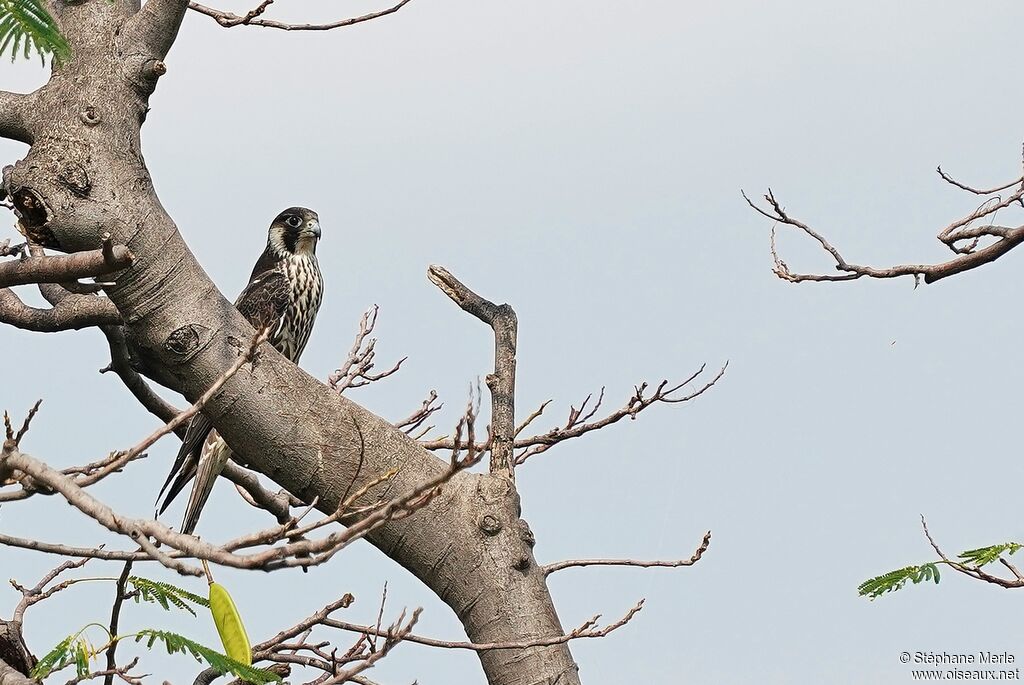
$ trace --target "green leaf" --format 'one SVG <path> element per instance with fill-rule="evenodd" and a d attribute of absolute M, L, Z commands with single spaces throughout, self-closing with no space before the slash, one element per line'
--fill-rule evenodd
<path fill-rule="evenodd" d="M 65 662 L 70 658 L 72 646 L 78 634 L 71 634 L 59 643 L 49 652 L 40 659 L 32 670 L 31 677 L 41 680 L 50 674 L 58 664 Z"/>
<path fill-rule="evenodd" d="M 164 644 L 169 654 L 182 653 L 191 655 L 198 661 L 204 661 L 214 668 L 222 673 L 230 673 L 248 682 L 258 685 L 264 685 L 271 682 L 279 682 L 282 678 L 273 672 L 246 665 L 227 656 L 178 634 L 159 630 L 146 629 L 136 632 L 135 637 L 136 642 L 146 641 L 147 648 L 151 648 L 158 640 Z"/>
<path fill-rule="evenodd" d="M 75 652 L 76 676 L 83 677 L 90 673 L 89 663 L 90 651 L 84 639 L 80 639 L 77 643 Z"/>
<path fill-rule="evenodd" d="M 1004 554 L 1013 554 L 1024 547 L 1024 545 L 1014 542 L 1008 542 L 1006 543 L 964 551 L 957 556 L 966 563 L 979 567 L 996 561 Z"/>
<path fill-rule="evenodd" d="M 165 610 L 170 610 L 171 606 L 184 610 L 195 616 L 195 612 L 188 602 L 205 607 L 209 607 L 209 601 L 204 597 L 195 594 L 174 585 L 141 577 L 133 576 L 127 580 L 138 592 L 135 598 L 137 603 L 140 599 L 145 601 L 157 603 Z"/>
<path fill-rule="evenodd" d="M 40 0 L 0 0 L 0 56 L 9 48 L 13 62 L 17 57 L 20 48 L 27 59 L 33 50 L 40 56 L 41 61 L 45 63 L 45 55 L 52 55 L 57 62 L 66 61 L 70 56 L 70 48 L 61 34 L 56 23 L 46 10 Z"/>
<path fill-rule="evenodd" d="M 902 589 L 908 581 L 917 584 L 923 581 L 933 580 L 937 585 L 940 579 L 940 573 L 936 563 L 927 563 L 919 566 L 910 566 L 881 575 L 864 582 L 858 588 L 859 595 L 874 599 L 884 594 Z"/>

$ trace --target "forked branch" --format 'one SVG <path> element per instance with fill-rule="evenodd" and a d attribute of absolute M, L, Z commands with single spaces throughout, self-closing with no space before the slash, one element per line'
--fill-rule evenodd
<path fill-rule="evenodd" d="M 994 261 L 1024 241 L 1024 225 L 1002 226 L 994 224 L 996 214 L 1001 210 L 1016 205 L 1024 207 L 1024 176 L 990 189 L 980 189 L 957 181 L 939 167 L 936 171 L 944 181 L 971 194 L 985 196 L 986 200 L 975 210 L 944 227 L 937 235 L 938 239 L 956 255 L 953 259 L 935 264 L 906 264 L 883 268 L 851 263 L 820 233 L 805 223 L 788 214 L 770 189 L 764 196 L 765 205 L 758 205 L 743 192 L 743 197 L 752 209 L 774 222 L 794 227 L 817 242 L 831 258 L 838 273 L 828 274 L 802 273 L 793 272 L 779 256 L 776 244 L 776 229 L 772 228 L 770 241 L 774 273 L 781 279 L 794 283 L 809 281 L 821 282 L 848 281 L 866 277 L 882 279 L 910 276 L 931 283 Z M 1013 192 L 1005 196 L 997 194 L 1015 188 Z M 989 241 L 986 245 L 980 246 L 982 241 Z"/>
<path fill-rule="evenodd" d="M 378 373 L 373 372 L 377 338 L 369 337 L 375 328 L 379 307 L 373 304 L 363 315 L 353 344 L 341 366 L 328 376 L 328 385 L 341 394 L 350 388 L 358 388 L 383 379 L 396 373 L 407 358 L 402 358 L 389 369 Z"/>
<path fill-rule="evenodd" d="M 1012 574 L 1014 578 L 1005 578 L 989 573 L 979 564 L 972 564 L 956 561 L 947 556 L 932 537 L 923 515 L 921 521 L 923 530 L 928 541 L 935 552 L 947 566 L 966 576 L 1008 589 L 1024 587 L 1024 575 L 1011 563 L 1000 555 L 998 561 Z"/>
<path fill-rule="evenodd" d="M 494 372 L 486 377 L 486 382 L 491 394 L 490 473 L 503 473 L 514 479 L 513 441 L 516 433 L 514 412 L 517 330 L 517 319 L 513 308 L 507 304 L 497 305 L 476 294 L 441 266 L 433 265 L 428 268 L 428 278 L 451 299 L 464 310 L 490 326 L 494 334 L 495 346 Z"/>

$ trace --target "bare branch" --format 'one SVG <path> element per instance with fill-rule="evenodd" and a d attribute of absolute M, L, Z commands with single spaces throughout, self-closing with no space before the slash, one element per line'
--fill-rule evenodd
<path fill-rule="evenodd" d="M 66 681 L 65 685 L 76 685 L 79 683 L 103 676 L 105 685 L 113 682 L 113 677 L 116 676 L 125 682 L 131 685 L 142 685 L 143 681 L 141 677 L 130 676 L 129 672 L 138 664 L 139 658 L 135 657 L 128 663 L 124 666 L 116 667 L 112 667 L 97 671 L 91 671 L 82 675 L 77 675 L 70 680 Z M 112 644 L 117 644 L 117 641 L 113 641 Z"/>
<path fill-rule="evenodd" d="M 111 636 L 118 636 L 118 627 L 121 607 L 126 595 L 128 580 L 131 572 L 132 562 L 127 560 L 116 584 L 114 601 L 112 605 L 111 616 L 108 631 Z M 104 675 L 104 685 L 112 685 L 114 677 L 117 673 L 116 652 L 118 641 L 112 639 L 106 653 L 107 664 L 107 671 Z"/>
<path fill-rule="evenodd" d="M 261 485 L 256 474 L 229 460 L 225 465 L 221 475 L 234 483 L 239 492 L 248 503 L 255 507 L 261 508 L 271 513 L 280 524 L 287 523 L 291 518 L 290 510 L 292 506 L 299 506 L 303 503 L 283 489 L 276 493 L 272 493 Z"/>
<path fill-rule="evenodd" d="M 442 640 L 411 634 L 405 635 L 404 640 L 410 642 L 437 648 L 471 650 L 476 652 L 504 649 L 522 649 L 563 644 L 572 640 L 604 637 L 627 623 L 643 608 L 644 600 L 642 599 L 618 620 L 602 628 L 596 627 L 601 615 L 596 615 L 571 632 L 562 635 L 504 642 L 478 643 Z M 327 618 L 322 624 L 338 629 L 370 635 L 380 634 L 373 626 L 361 625 Z"/>
<path fill-rule="evenodd" d="M 437 400 L 438 396 L 435 390 L 431 390 L 428 396 L 423 402 L 420 408 L 404 419 L 395 422 L 394 425 L 405 432 L 406 434 L 410 434 L 420 426 L 433 414 L 443 408 L 443 404 L 434 405 L 433 403 Z"/>
<path fill-rule="evenodd" d="M 25 330 L 37 332 L 55 332 L 97 326 L 121 324 L 121 318 L 114 305 L 104 298 L 79 296 L 65 298 L 60 304 L 49 309 L 40 309 L 26 305 L 10 288 L 0 288 L 0 322 Z"/>
<path fill-rule="evenodd" d="M 907 264 L 884 268 L 879 268 L 851 263 L 822 235 L 803 222 L 787 214 L 770 189 L 764 197 L 767 207 L 762 207 L 755 203 L 743 192 L 743 197 L 751 208 L 772 221 L 794 227 L 816 241 L 834 262 L 837 274 L 820 274 L 794 273 L 779 256 L 776 247 L 774 226 L 771 233 L 771 252 L 773 260 L 773 272 L 781 279 L 794 283 L 807 281 L 822 282 L 848 281 L 866 277 L 882 279 L 910 276 L 931 283 L 994 261 L 1024 240 L 1024 225 L 1013 227 L 998 226 L 991 223 L 1000 210 L 1016 204 L 1024 206 L 1024 176 L 993 189 L 977 189 L 958 182 L 939 168 L 938 173 L 948 183 L 974 194 L 991 196 L 976 210 L 950 223 L 938 233 L 937 238 L 958 256 L 950 260 L 936 264 Z M 1005 198 L 994 194 L 1016 186 L 1016 190 Z M 978 249 L 980 241 L 987 238 L 995 240 Z M 975 221 L 986 220 L 983 225 L 971 226 Z"/>
<path fill-rule="evenodd" d="M 462 309 L 490 326 L 493 330 L 495 341 L 495 371 L 487 376 L 486 380 L 491 396 L 491 446 L 490 473 L 503 473 L 514 480 L 514 468 L 517 463 L 513 456 L 513 442 L 516 432 L 514 408 L 517 331 L 517 317 L 512 307 L 507 304 L 497 305 L 476 294 L 441 266 L 433 265 L 428 268 L 428 278 Z"/>
<path fill-rule="evenodd" d="M 659 567 L 675 568 L 695 565 L 700 560 L 710 545 L 711 537 L 711 531 L 707 531 L 700 545 L 690 558 L 671 561 L 623 559 L 587 559 L 567 560 L 543 566 L 541 570 L 545 576 L 567 568 L 591 566 L 626 566 L 646 568 Z"/>
<path fill-rule="evenodd" d="M 88 558 L 69 560 L 64 562 L 50 571 L 32 588 L 25 588 L 12 579 L 10 583 L 17 590 L 21 592 L 22 598 L 16 607 L 12 618 L 13 622 L 20 626 L 24 621 L 24 615 L 28 608 L 71 586 L 74 581 L 65 581 L 51 587 L 47 586 L 66 571 L 80 568 L 88 562 Z"/>
<path fill-rule="evenodd" d="M 83 558 L 92 558 L 107 561 L 153 561 L 149 556 L 141 552 L 113 551 L 105 550 L 102 546 L 90 547 L 77 547 L 56 543 L 50 543 L 32 539 L 18 537 L 0 533 L 0 546 L 14 547 L 34 551 L 68 557 Z"/>
<path fill-rule="evenodd" d="M 358 664 L 336 674 L 324 681 L 324 685 L 331 685 L 337 683 L 345 683 L 360 673 L 370 668 L 378 661 L 386 656 L 396 646 L 407 638 L 416 624 L 423 609 L 417 608 L 408 620 L 403 623 L 405 615 L 404 611 L 394 623 L 389 627 L 384 635 L 385 641 L 381 646 L 369 652 Z"/>
<path fill-rule="evenodd" d="M 107 235 L 104 248 L 100 249 L 66 255 L 36 256 L 0 262 L 0 288 L 34 283 L 62 283 L 106 274 L 125 269 L 131 265 L 134 258 L 131 252 L 124 245 L 113 245 Z"/>
<path fill-rule="evenodd" d="M 341 394 L 348 388 L 358 388 L 387 377 L 397 372 L 406 358 L 399 360 L 391 369 L 378 373 L 372 373 L 377 338 L 367 338 L 374 329 L 377 320 L 378 306 L 374 305 L 363 314 L 354 343 L 349 352 L 344 363 L 329 376 L 328 385 Z"/>
<path fill-rule="evenodd" d="M 533 412 L 516 428 L 515 435 L 516 437 L 535 420 L 541 416 L 548 405 L 550 405 L 553 400 L 548 399 L 544 402 Z M 604 388 L 602 387 L 599 399 L 595 406 L 595 411 L 600 405 L 604 395 Z M 583 404 L 585 405 L 589 400 L 591 396 L 588 395 Z M 571 413 L 573 410 L 571 407 Z"/>
<path fill-rule="evenodd" d="M 402 0 L 395 5 L 383 10 L 356 17 L 339 20 L 332 22 L 316 24 L 300 24 L 283 22 L 262 18 L 263 13 L 274 0 L 264 0 L 257 7 L 243 15 L 239 15 L 205 6 L 195 2 L 189 3 L 189 9 L 211 17 L 220 25 L 227 28 L 243 25 L 264 27 L 292 31 L 325 31 L 370 21 L 397 12 L 412 0 Z"/>
<path fill-rule="evenodd" d="M 375 506 L 350 511 L 348 501 L 333 514 L 320 521 L 298 528 L 292 525 L 276 526 L 262 533 L 248 536 L 239 544 L 211 545 L 193 536 L 177 533 L 158 521 L 147 519 L 134 519 L 118 514 L 84 490 L 70 477 L 19 451 L 12 441 L 7 440 L 0 455 L 0 466 L 16 469 L 58 492 L 73 506 L 112 532 L 129 537 L 142 547 L 144 552 L 168 568 L 187 575 L 203 575 L 202 569 L 180 562 L 181 558 L 199 558 L 228 567 L 270 570 L 296 566 L 303 567 L 324 563 L 342 549 L 388 522 L 405 518 L 430 503 L 443 485 L 458 473 L 476 463 L 481 455 L 471 448 L 464 456 L 454 450 L 450 466 L 440 474 L 400 496 Z M 357 519 L 349 527 L 316 540 L 301 539 L 246 555 L 235 554 L 230 550 L 258 544 L 271 544 L 285 537 L 295 539 L 335 521 Z M 172 551 L 168 553 L 157 547 L 151 539 Z M 468 438 L 472 445 L 472 424 L 470 420 Z M 110 558 L 137 558 L 122 556 Z"/>
<path fill-rule="evenodd" d="M 9 414 L 5 411 L 4 416 L 5 434 L 6 440 L 12 441 L 15 447 L 19 446 L 22 439 L 29 429 L 32 421 L 38 412 L 42 400 L 37 400 L 30 409 L 17 433 L 14 433 L 10 420 Z"/>
<path fill-rule="evenodd" d="M 991 195 L 1010 188 L 1019 184 L 1024 183 L 1024 176 L 1019 177 L 1001 186 L 989 189 L 978 189 L 961 183 L 950 176 L 939 166 L 935 169 L 942 179 L 948 183 L 956 187 L 971 193 L 979 195 Z"/>
<path fill-rule="evenodd" d="M 515 458 L 516 466 L 566 440 L 579 437 L 617 422 L 626 417 L 635 418 L 640 412 L 656 403 L 683 403 L 696 398 L 714 386 L 721 379 L 728 367 L 727 362 L 714 377 L 695 390 L 683 395 L 674 395 L 701 375 L 705 369 L 705 364 L 688 378 L 671 387 L 666 379 L 659 383 L 652 395 L 647 395 L 649 386 L 646 382 L 634 388 L 634 393 L 623 407 L 598 420 L 591 420 L 603 403 L 604 393 L 603 389 L 595 403 L 588 409 L 592 396 L 585 398 L 579 408 L 571 407 L 566 423 L 545 433 L 524 438 L 516 437 L 513 443 L 514 448 L 522 450 Z M 427 450 L 452 449 L 455 439 L 447 437 L 421 443 Z M 517 434 L 542 413 L 546 403 L 516 429 Z M 487 445 L 478 445 L 477 449 L 483 449 Z"/>

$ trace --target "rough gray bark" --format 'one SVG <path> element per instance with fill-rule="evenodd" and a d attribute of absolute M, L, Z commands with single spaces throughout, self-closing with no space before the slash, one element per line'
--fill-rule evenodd
<path fill-rule="evenodd" d="M 139 12 L 132 1 L 88 0 L 51 5 L 73 51 L 71 62 L 56 68 L 47 86 L 25 97 L 0 94 L 0 135 L 33 143 L 26 157 L 3 172 L 3 186 L 21 214 L 21 223 L 34 242 L 70 253 L 99 249 L 105 232 L 135 255 L 132 267 L 104 278 L 114 283 L 105 289 L 123 319 L 126 341 L 148 376 L 194 400 L 232 363 L 254 333 L 233 306 L 222 296 L 194 258 L 156 196 L 140 148 L 140 132 L 157 79 L 166 71 L 163 60 L 172 44 L 187 3 L 182 0 L 150 0 Z M 404 492 L 441 472 L 446 465 L 384 420 L 339 396 L 267 347 L 254 364 L 234 375 L 204 410 L 236 452 L 250 456 L 250 465 L 307 502 L 317 496 L 319 510 L 333 513 L 343 493 L 392 468 L 400 468 L 397 476 L 368 494 L 368 500 Z M 502 642 L 563 633 L 540 567 L 533 558 L 533 536 L 520 515 L 519 497 L 507 469 L 491 474 L 459 474 L 425 510 L 375 531 L 369 539 L 380 549 L 417 576 L 454 610 L 473 642 Z M 491 685 L 575 684 L 580 681 L 567 644 L 521 650 L 495 650 L 479 654 Z"/>

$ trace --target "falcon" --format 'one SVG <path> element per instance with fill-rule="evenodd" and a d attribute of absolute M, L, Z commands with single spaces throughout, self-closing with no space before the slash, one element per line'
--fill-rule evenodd
<path fill-rule="evenodd" d="M 292 207 L 281 212 L 271 224 L 265 249 L 255 265 L 247 285 L 235 302 L 236 309 L 257 329 L 269 329 L 268 342 L 293 363 L 297 363 L 309 338 L 322 299 L 323 281 L 315 253 L 321 230 L 317 213 L 304 207 Z M 182 489 L 194 478 L 191 492 L 181 528 L 182 533 L 192 534 L 216 479 L 233 453 L 206 416 L 200 413 L 192 417 L 172 468 L 157 498 L 158 514 L 162 514 Z"/>

